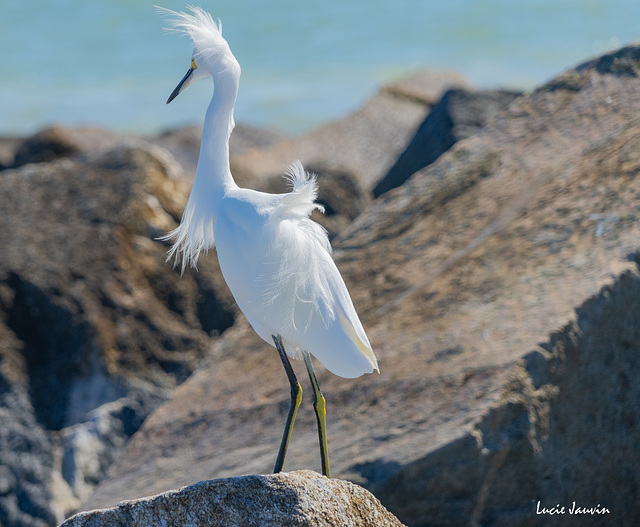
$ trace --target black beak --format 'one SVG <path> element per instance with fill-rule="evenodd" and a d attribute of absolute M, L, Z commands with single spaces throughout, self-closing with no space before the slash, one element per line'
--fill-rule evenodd
<path fill-rule="evenodd" d="M 166 102 L 167 105 L 173 100 L 187 87 L 190 82 L 190 78 L 195 68 L 191 67 L 173 91 Z"/>

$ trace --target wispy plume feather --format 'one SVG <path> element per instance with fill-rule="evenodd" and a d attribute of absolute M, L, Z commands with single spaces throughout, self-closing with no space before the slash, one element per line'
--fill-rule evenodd
<path fill-rule="evenodd" d="M 317 175 L 305 171 L 301 162 L 298 160 L 292 163 L 285 174 L 285 178 L 289 181 L 291 188 L 291 192 L 284 197 L 282 204 L 285 210 L 283 212 L 293 215 L 309 216 L 315 208 L 324 214 L 324 207 L 320 204 L 315 202 L 318 192 Z"/>
<path fill-rule="evenodd" d="M 182 12 L 176 12 L 162 7 L 156 6 L 157 12 L 167 20 L 168 24 L 167 30 L 177 32 L 188 36 L 192 41 L 199 54 L 211 54 L 216 55 L 222 53 L 230 53 L 229 47 L 222 35 L 222 25 L 220 21 L 214 21 L 210 14 L 205 11 L 201 8 L 196 6 L 187 6 L 188 13 Z"/>

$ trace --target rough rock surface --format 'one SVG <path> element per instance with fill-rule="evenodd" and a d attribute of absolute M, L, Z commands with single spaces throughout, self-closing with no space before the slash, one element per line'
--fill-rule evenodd
<path fill-rule="evenodd" d="M 194 176 L 198 161 L 202 130 L 202 126 L 185 126 L 164 131 L 161 135 L 148 137 L 147 140 L 168 150 L 181 165 L 188 179 Z M 237 124 L 230 140 L 230 155 L 234 156 L 249 148 L 267 148 L 282 139 L 282 135 L 274 131 L 241 124 Z"/>
<path fill-rule="evenodd" d="M 401 523 L 381 505 L 375 497 L 364 489 L 349 482 L 326 478 L 310 470 L 266 476 L 249 476 L 201 482 L 178 490 L 134 501 L 123 502 L 114 508 L 81 513 L 64 522 L 62 527 L 110 527 L 115 525 L 137 527 L 155 527 L 159 525 L 182 527 L 255 525 L 260 526 L 309 526 L 402 527 Z"/>
<path fill-rule="evenodd" d="M 637 116 L 640 112 L 640 46 L 629 46 L 568 71 L 534 92 L 521 97 L 472 137 L 460 142 L 438 160 L 371 204 L 335 241 L 337 259 L 380 361 L 381 374 L 346 381 L 319 369 L 319 380 L 328 401 L 329 441 L 333 474 L 365 484 L 408 525 L 510 524 L 534 525 L 536 500 L 585 501 L 585 505 L 610 507 L 615 525 L 636 524 L 639 464 L 633 454 L 626 469 L 614 450 L 637 442 L 637 388 L 633 373 L 640 342 L 631 322 L 639 317 L 637 304 L 623 290 L 636 291 L 640 220 L 637 198 L 640 194 L 640 137 Z M 217 342 L 205 365 L 175 391 L 171 399 L 148 418 L 84 507 L 108 506 L 120 500 L 166 490 L 199 479 L 268 471 L 272 467 L 288 403 L 287 385 L 276 354 L 255 336 L 241 317 Z M 313 411 L 303 402 L 285 468 L 319 466 Z M 585 434 L 588 425 L 610 431 L 612 450 L 603 438 Z M 586 415 L 587 423 L 562 425 L 572 412 Z M 578 399 L 596 382 L 600 384 L 588 400 L 597 410 Z M 431 475 L 435 486 L 420 487 Z M 422 504 L 424 495 L 441 497 Z M 605 313 L 620 313 L 611 320 Z"/>
<path fill-rule="evenodd" d="M 514 526 L 565 525 L 591 526 L 640 524 L 640 501 L 638 468 L 640 464 L 637 424 L 640 420 L 640 323 L 640 276 L 637 269 L 622 273 L 576 309 L 573 319 L 556 331 L 534 351 L 527 354 L 511 368 L 498 405 L 479 421 L 469 433 L 401 469 L 381 486 L 372 489 L 394 513 L 411 525 L 457 526 L 462 518 L 471 519 L 470 525 Z M 574 501 L 579 508 L 600 511 L 569 515 L 537 515 L 536 510 L 555 508 L 559 504 L 569 512 Z"/>
<path fill-rule="evenodd" d="M 262 149 L 250 149 L 232 159 L 232 172 L 240 185 L 275 176 L 281 176 L 293 160 L 300 160 L 304 165 L 322 166 L 330 170 L 347 171 L 359 178 L 362 186 L 371 190 L 386 173 L 406 146 L 431 107 L 448 88 L 468 86 L 468 82 L 459 75 L 449 71 L 425 70 L 384 88 L 362 108 L 340 120 L 327 124 L 302 137 L 282 140 L 271 147 Z"/>
<path fill-rule="evenodd" d="M 154 238 L 175 226 L 185 199 L 178 167 L 162 149 L 138 143 L 77 158 L 68 158 L 3 171 L 0 180 L 0 327 L 0 435 L 0 523 L 12 526 L 54 524 L 82 502 L 150 411 L 168 396 L 172 389 L 189 376 L 209 349 L 208 334 L 221 332 L 234 322 L 235 308 L 213 260 L 204 263 L 199 274 L 188 271 L 182 280 L 163 259 L 167 246 Z"/>
<path fill-rule="evenodd" d="M 49 162 L 62 157 L 68 157 L 104 149 L 111 149 L 123 142 L 123 137 L 103 129 L 92 127 L 72 127 L 52 126 L 46 128 L 27 138 L 18 146 L 15 152 L 12 167 L 16 168 L 29 163 L 38 163 Z"/>
<path fill-rule="evenodd" d="M 456 143 L 473 135 L 479 128 L 505 108 L 520 94 L 516 92 L 503 90 L 472 90 L 461 88 L 455 88 L 447 91 L 443 96 L 432 108 L 407 147 L 400 155 L 388 172 L 375 186 L 374 193 L 376 197 L 402 184 L 417 171 L 429 165 Z"/>

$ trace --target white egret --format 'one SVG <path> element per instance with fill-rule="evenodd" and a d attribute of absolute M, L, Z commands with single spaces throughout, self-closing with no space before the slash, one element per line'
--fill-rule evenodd
<path fill-rule="evenodd" d="M 288 357 L 304 360 L 314 392 L 314 407 L 317 418 L 323 475 L 330 476 L 326 437 L 325 400 L 318 386 L 311 359 L 310 352 L 330 371 L 341 377 L 352 378 L 378 370 L 377 361 L 343 280 L 331 256 L 331 248 L 326 231 L 309 217 L 314 209 L 323 209 L 315 201 L 317 194 L 316 177 L 305 172 L 300 162 L 293 162 L 286 175 L 291 184 L 291 192 L 284 194 L 271 194 L 238 187 L 230 171 L 228 141 L 234 126 L 233 114 L 241 69 L 222 34 L 220 26 L 202 8 L 190 7 L 187 14 L 161 9 L 170 16 L 172 28 L 189 36 L 194 46 L 189 69 L 168 99 L 167 105 L 194 80 L 211 76 L 214 84 L 214 93 L 206 112 L 199 159 L 194 182 L 180 225 L 164 238 L 174 242 L 168 257 L 182 258 L 182 272 L 188 263 L 195 267 L 201 251 L 216 247 L 221 271 L 237 303 L 258 335 L 278 350 L 291 387 L 291 403 L 274 471 L 281 472 L 295 418 L 302 396 L 301 388 Z"/>

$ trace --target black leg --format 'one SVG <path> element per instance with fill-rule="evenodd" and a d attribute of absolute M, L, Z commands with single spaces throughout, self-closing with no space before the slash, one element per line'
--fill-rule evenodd
<path fill-rule="evenodd" d="M 302 399 L 302 390 L 284 348 L 281 337 L 278 335 L 272 337 L 286 372 L 291 388 L 291 402 L 279 451 L 274 469 L 274 473 L 278 473 L 282 471 L 286 454 L 292 431 L 296 415 Z"/>
<path fill-rule="evenodd" d="M 319 438 L 320 453 L 321 457 L 322 472 L 326 477 L 330 478 L 327 438 L 326 437 L 326 402 L 324 397 L 319 388 L 309 352 L 304 349 L 303 354 L 305 362 L 314 393 L 314 409 L 316 414 Z"/>

